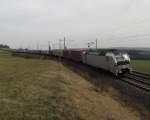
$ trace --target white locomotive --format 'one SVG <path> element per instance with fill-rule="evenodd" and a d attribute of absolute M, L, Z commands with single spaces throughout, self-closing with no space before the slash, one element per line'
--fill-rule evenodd
<path fill-rule="evenodd" d="M 105 49 L 107 50 L 103 49 L 104 50 L 100 49 L 102 50 L 90 50 L 83 53 L 83 57 L 81 58 L 83 58 L 82 62 L 91 66 L 103 69 L 109 71 L 115 75 L 118 76 L 118 74 L 126 73 L 127 72 L 131 72 L 132 70 L 131 66 L 130 65 L 130 57 L 127 55 L 129 54 L 123 53 L 115 49 Z"/>

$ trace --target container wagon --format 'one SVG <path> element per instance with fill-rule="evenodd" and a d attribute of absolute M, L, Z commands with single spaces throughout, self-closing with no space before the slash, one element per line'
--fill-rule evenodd
<path fill-rule="evenodd" d="M 85 50 L 64 50 L 64 58 L 65 58 L 75 61 L 82 62 L 82 58 L 83 52 Z"/>

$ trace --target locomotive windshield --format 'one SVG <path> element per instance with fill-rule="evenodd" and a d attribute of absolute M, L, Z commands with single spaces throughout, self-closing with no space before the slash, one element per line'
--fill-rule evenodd
<path fill-rule="evenodd" d="M 112 50 L 112 53 L 116 56 L 125 56 L 123 55 L 128 56 L 127 53 L 117 50 Z"/>
<path fill-rule="evenodd" d="M 113 51 L 113 54 L 116 56 L 123 54 L 119 51 Z"/>

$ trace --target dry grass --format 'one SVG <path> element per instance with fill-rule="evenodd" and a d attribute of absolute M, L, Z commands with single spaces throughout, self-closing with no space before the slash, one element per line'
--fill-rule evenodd
<path fill-rule="evenodd" d="M 1 51 L 0 56 L 0 119 L 3 120 L 64 120 L 138 120 L 142 118 L 140 112 L 131 107 L 127 107 L 117 100 L 114 99 L 114 95 L 119 94 L 112 88 L 108 86 L 107 91 L 101 91 L 97 92 L 96 88 L 89 82 L 84 78 L 70 70 L 69 68 L 60 63 L 54 61 L 46 60 L 25 59 L 21 58 L 13 57 L 8 54 L 4 54 Z"/>
<path fill-rule="evenodd" d="M 61 65 L 56 62 L 45 60 L 37 60 L 27 59 L 12 57 L 9 55 L 1 53 L 0 56 L 0 111 L 0 119 L 3 120 L 42 120 L 55 119 L 68 120 L 79 119 L 77 114 L 74 109 L 70 100 L 67 94 L 67 90 L 65 86 L 64 81 L 65 81 L 61 74 Z"/>

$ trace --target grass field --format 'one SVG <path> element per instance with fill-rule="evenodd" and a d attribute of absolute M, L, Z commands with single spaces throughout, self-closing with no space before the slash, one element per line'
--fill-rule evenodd
<path fill-rule="evenodd" d="M 132 61 L 131 61 L 133 68 L 133 70 L 144 73 L 149 74 L 150 74 L 150 61 L 146 60 L 134 60 Z"/>
<path fill-rule="evenodd" d="M 27 59 L 14 57 L 7 53 L 0 51 L 0 120 L 140 120 L 143 116 L 149 118 L 149 116 L 146 116 L 150 113 L 145 112 L 144 115 L 137 110 L 120 102 L 117 97 L 113 97 L 118 93 L 112 88 L 106 88 L 108 92 L 102 91 L 104 92 L 99 92 L 95 91 L 95 87 L 89 82 L 84 78 L 73 72 L 62 64 L 54 61 L 48 60 Z"/>

